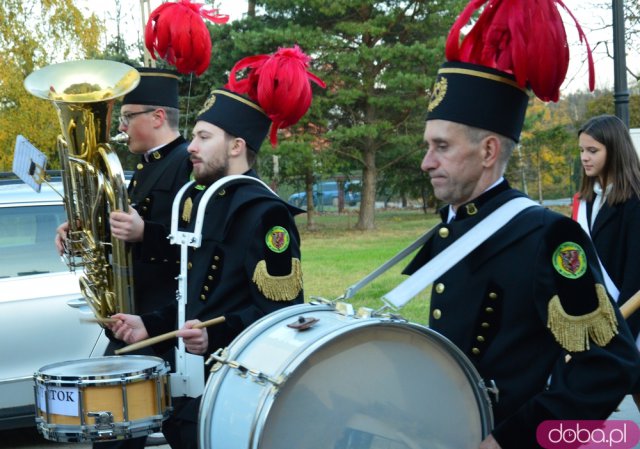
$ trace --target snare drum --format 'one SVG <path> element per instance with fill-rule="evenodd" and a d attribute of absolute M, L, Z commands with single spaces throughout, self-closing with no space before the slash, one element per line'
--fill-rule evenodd
<path fill-rule="evenodd" d="M 339 313 L 330 305 L 302 304 L 281 309 L 257 321 L 236 338 L 227 349 L 213 355 L 217 360 L 203 394 L 199 417 L 199 444 L 201 449 L 362 449 L 385 448 L 393 449 L 444 448 L 456 449 L 477 448 L 493 427 L 491 407 L 483 381 L 465 355 L 443 336 L 423 326 L 392 318 L 358 318 L 352 315 Z"/>
<path fill-rule="evenodd" d="M 79 442 L 124 439 L 144 436 L 161 430 L 162 421 L 168 417 L 171 410 L 171 398 L 168 375 L 169 365 L 158 357 L 131 355 L 104 357 L 51 364 L 44 367 L 34 374 L 36 403 L 36 425 L 41 434 L 47 439 L 60 442 Z"/>

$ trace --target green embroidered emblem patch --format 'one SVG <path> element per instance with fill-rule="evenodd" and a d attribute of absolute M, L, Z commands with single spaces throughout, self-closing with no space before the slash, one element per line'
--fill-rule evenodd
<path fill-rule="evenodd" d="M 272 251 L 276 253 L 281 253 L 285 251 L 288 247 L 290 242 L 290 237 L 288 231 L 284 228 L 280 226 L 273 226 L 268 232 L 265 237 L 265 241 L 268 248 Z"/>
<path fill-rule="evenodd" d="M 585 253 L 581 246 L 573 242 L 564 242 L 557 247 L 553 254 L 552 259 L 553 265 L 557 272 L 563 276 L 570 279 L 576 279 L 580 277 L 586 272 L 587 266 L 586 254 Z"/>

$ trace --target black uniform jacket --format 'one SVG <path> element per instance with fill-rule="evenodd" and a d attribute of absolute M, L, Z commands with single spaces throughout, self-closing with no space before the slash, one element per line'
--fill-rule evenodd
<path fill-rule="evenodd" d="M 495 427 L 492 433 L 503 449 L 536 447 L 536 427 L 545 419 L 604 419 L 612 412 L 640 375 L 640 359 L 627 326 L 601 286 L 602 280 L 594 250 L 589 239 L 575 221 L 541 207 L 524 210 L 434 283 L 430 307 L 430 327 L 448 338 L 466 354 L 486 382 L 494 380 L 499 390 L 498 398 L 492 397 Z M 510 198 L 525 196 L 510 188 L 505 181 L 472 202 L 459 208 L 455 220 L 448 224 L 441 224 L 404 272 L 411 274 Z M 598 345 L 588 333 L 589 325 L 607 332 Z M 571 360 L 565 363 L 565 355 L 571 352 Z"/>
<path fill-rule="evenodd" d="M 198 319 L 203 321 L 220 316 L 227 318 L 224 323 L 207 328 L 209 336 L 209 353 L 226 346 L 245 328 L 261 317 L 280 308 L 303 302 L 302 278 L 300 260 L 300 239 L 293 216 L 303 211 L 291 206 L 262 186 L 253 183 L 235 185 L 224 189 L 208 202 L 202 233 L 202 245 L 196 249 L 190 248 L 187 278 L 188 286 L 186 320 Z M 151 337 L 177 328 L 177 308 L 175 302 L 163 310 L 141 316 Z M 193 226 L 199 200 L 204 191 L 194 188 L 192 192 L 194 197 L 190 223 L 185 223 L 186 230 Z M 246 174 L 255 176 L 252 171 Z"/>
<path fill-rule="evenodd" d="M 622 203 L 610 206 L 605 202 L 599 211 L 591 231 L 591 237 L 601 261 L 610 277 L 620 292 L 617 305 L 621 305 L 640 289 L 640 201 L 636 196 Z M 636 311 L 626 320 L 633 334 L 636 338 L 640 332 L 640 311 Z M 594 202 L 587 202 L 587 220 L 591 224 L 591 214 Z"/>
<path fill-rule="evenodd" d="M 170 244 L 168 237 L 170 230 L 172 201 L 180 188 L 189 181 L 192 168 L 187 149 L 188 144 L 181 136 L 150 155 L 147 162 L 143 156 L 137 166 L 129 186 L 129 195 L 131 203 L 145 221 L 144 241 L 132 244 L 136 314 L 142 314 L 175 302 L 177 286 L 176 277 L 179 273 L 179 247 Z"/>
<path fill-rule="evenodd" d="M 168 237 L 170 229 L 172 201 L 180 188 L 189 181 L 192 167 L 187 150 L 188 142 L 180 137 L 152 153 L 147 161 L 143 156 L 138 163 L 128 189 L 130 203 L 138 212 L 145 222 L 143 241 L 131 243 L 135 314 L 147 313 L 175 302 L 177 286 L 176 278 L 179 273 L 179 248 L 169 243 Z M 174 354 L 172 350 L 158 353 L 149 348 L 143 348 L 132 353 L 139 355 L 158 355 L 173 365 Z M 105 334 L 111 339 L 106 351 L 106 355 L 112 355 L 114 350 L 126 346 L 123 342 L 114 338 L 108 329 Z"/>

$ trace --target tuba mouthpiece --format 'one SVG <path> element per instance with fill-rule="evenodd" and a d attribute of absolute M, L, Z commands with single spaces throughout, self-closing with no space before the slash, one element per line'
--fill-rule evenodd
<path fill-rule="evenodd" d="M 123 144 L 127 144 L 129 140 L 129 135 L 125 132 L 121 132 L 115 136 L 110 139 L 111 144 L 112 143 Z"/>

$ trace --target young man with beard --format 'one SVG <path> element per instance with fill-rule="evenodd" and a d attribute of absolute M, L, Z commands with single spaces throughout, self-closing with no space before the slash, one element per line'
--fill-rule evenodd
<path fill-rule="evenodd" d="M 189 252 L 186 315 L 187 320 L 177 336 L 183 339 L 187 351 L 193 354 L 206 355 L 228 345 L 239 333 L 258 319 L 275 310 L 303 302 L 300 239 L 293 216 L 303 211 L 290 205 L 258 182 L 228 184 L 208 201 L 202 230 L 202 245 Z M 311 102 L 310 74 L 305 70 L 310 59 L 296 47 L 278 50 L 275 54 L 245 59 L 250 61 L 260 60 L 260 66 L 251 66 L 248 76 L 255 86 L 231 78 L 227 88 L 214 89 L 198 116 L 189 148 L 195 179 L 199 185 L 209 186 L 226 176 L 235 175 L 257 176 L 252 167 L 263 141 L 271 129 L 273 142 L 278 128 L 294 124 L 305 113 Z M 119 321 L 111 327 L 117 338 L 132 343 L 176 329 L 177 304 L 162 310 L 140 316 L 117 314 L 112 317 Z M 172 449 L 197 449 L 197 426 L 200 398 L 181 397 L 174 399 L 175 410 L 162 428 Z M 194 186 L 181 204 L 181 229 L 192 232 L 197 210 L 205 191 Z M 224 322 L 208 328 L 194 329 L 194 324 L 220 316 L 226 317 Z M 264 86 L 261 82 L 271 85 L 269 100 L 260 95 Z M 232 77 L 238 67 L 245 63 L 243 59 L 232 69 Z M 286 124 L 281 121 L 281 117 L 288 117 Z M 175 340 L 167 343 L 175 346 Z"/>

